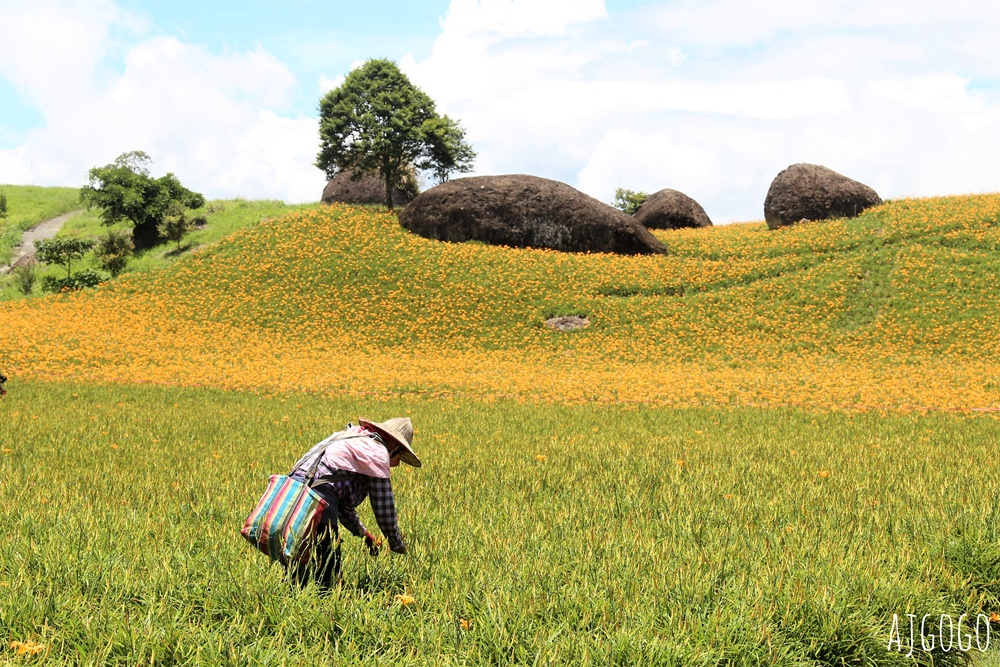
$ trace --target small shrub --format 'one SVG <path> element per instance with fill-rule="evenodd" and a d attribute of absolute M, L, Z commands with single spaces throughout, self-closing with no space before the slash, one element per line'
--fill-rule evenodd
<path fill-rule="evenodd" d="M 35 240 L 36 254 L 39 261 L 46 264 L 54 264 L 62 266 L 67 270 L 67 280 L 72 277 L 71 265 L 73 260 L 82 258 L 95 244 L 94 240 L 69 237 L 58 237 L 51 239 Z"/>
<path fill-rule="evenodd" d="M 72 280 L 69 278 L 61 278 L 53 276 L 45 276 L 42 280 L 42 290 L 48 292 L 58 292 L 62 291 L 63 283 Z"/>
<path fill-rule="evenodd" d="M 634 215 L 648 197 L 645 192 L 638 192 L 621 188 L 617 188 L 615 194 L 615 199 L 614 206 L 619 209 L 630 215 Z"/>
<path fill-rule="evenodd" d="M 12 271 L 14 284 L 21 293 L 25 295 L 29 295 L 33 292 L 37 277 L 35 270 L 35 262 L 28 262 L 28 263 L 16 266 Z"/>
<path fill-rule="evenodd" d="M 106 282 L 108 278 L 97 270 L 89 268 L 78 272 L 76 275 L 64 278 L 58 278 L 50 276 L 43 278 L 42 284 L 43 290 L 50 292 L 60 292 L 66 290 L 77 290 L 96 287 L 102 282 Z"/>
<path fill-rule="evenodd" d="M 6 218 L 8 215 L 8 203 L 6 195 L 4 192 L 0 192 L 0 218 Z"/>
<path fill-rule="evenodd" d="M 157 227 L 159 235 L 167 240 L 176 242 L 177 246 L 177 250 L 180 250 L 180 241 L 193 229 L 193 221 L 188 219 L 186 215 L 183 207 L 178 206 L 172 208 L 170 212 L 162 220 Z"/>
<path fill-rule="evenodd" d="M 134 246 L 130 234 L 126 231 L 120 230 L 118 231 L 110 231 L 99 239 L 95 252 L 101 267 L 110 273 L 112 277 L 116 277 L 125 269 L 134 250 Z"/>

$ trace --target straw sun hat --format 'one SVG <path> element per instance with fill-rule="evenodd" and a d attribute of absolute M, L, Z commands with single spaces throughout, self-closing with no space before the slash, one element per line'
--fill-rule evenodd
<path fill-rule="evenodd" d="M 401 461 L 418 468 L 423 465 L 412 449 L 413 429 L 410 418 L 401 417 L 390 419 L 380 423 L 376 423 L 362 418 L 359 419 L 360 424 L 376 431 L 384 438 L 388 438 L 387 443 L 391 441 L 405 448 L 401 456 Z"/>

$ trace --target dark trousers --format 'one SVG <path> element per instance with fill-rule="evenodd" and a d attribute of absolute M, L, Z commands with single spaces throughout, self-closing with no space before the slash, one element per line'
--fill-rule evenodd
<path fill-rule="evenodd" d="M 287 569 L 292 581 L 303 587 L 313 580 L 321 591 L 325 592 L 341 582 L 341 547 L 338 526 L 337 499 L 330 494 L 324 493 L 324 487 L 320 486 L 314 489 L 329 504 L 322 516 L 316 533 L 311 540 L 310 557 L 304 565 L 290 565 Z"/>

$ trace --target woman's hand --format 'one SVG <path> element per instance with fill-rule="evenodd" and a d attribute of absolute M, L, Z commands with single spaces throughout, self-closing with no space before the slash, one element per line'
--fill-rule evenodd
<path fill-rule="evenodd" d="M 381 544 L 381 539 L 376 540 L 372 534 L 368 532 L 365 537 L 365 543 L 368 549 L 370 556 L 375 557 L 379 555 Z"/>

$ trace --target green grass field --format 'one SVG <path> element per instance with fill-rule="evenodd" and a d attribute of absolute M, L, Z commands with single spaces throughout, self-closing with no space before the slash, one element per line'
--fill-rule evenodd
<path fill-rule="evenodd" d="M 0 302 L 0 370 L 11 376 L 0 418 L 0 664 L 107 665 L 884 665 L 997 664 L 996 635 L 990 653 L 940 646 L 908 654 L 908 617 L 994 619 L 979 628 L 1000 634 L 1000 481 L 1000 352 L 993 343 L 1000 318 L 1000 196 L 891 202 L 860 217 L 768 232 L 762 223 L 659 234 L 671 250 L 666 257 L 634 258 L 439 243 L 412 237 L 384 212 L 343 207 L 287 209 L 275 203 L 221 202 L 191 251 L 170 255 L 167 246 L 136 261 L 132 273 L 93 291 Z M 397 468 L 394 486 L 409 554 L 371 559 L 355 537 L 345 542 L 345 587 L 327 597 L 295 588 L 237 533 L 272 473 L 284 473 L 306 448 L 351 420 L 411 416 L 423 469 Z M 586 314 L 592 327 L 565 335 L 548 330 L 542 319 L 557 312 Z M 68 233 L 94 233 L 94 219 L 81 216 Z M 904 619 L 900 645 L 893 645 L 893 617 Z M 366 504 L 361 517 L 376 529 Z"/>
<path fill-rule="evenodd" d="M 8 204 L 8 215 L 4 218 L 0 218 L 0 265 L 6 265 L 11 259 L 13 246 L 20 242 L 21 233 L 36 224 L 64 213 L 83 208 L 79 203 L 79 189 L 32 186 L 0 185 L 0 191 L 6 195 Z"/>
<path fill-rule="evenodd" d="M 798 410 L 600 408 L 412 400 L 388 402 L 215 391 L 27 382 L 5 397 L 0 432 L 0 502 L 4 507 L 0 561 L 0 630 L 11 640 L 44 644 L 43 664 L 415 664 L 914 664 L 957 664 L 962 654 L 938 652 L 908 660 L 887 648 L 892 614 L 959 614 L 1000 609 L 1000 519 L 995 461 L 996 423 L 992 420 L 943 416 L 812 413 Z M 394 474 L 400 522 L 412 552 L 371 560 L 355 537 L 345 542 L 346 586 L 328 598 L 292 589 L 275 567 L 243 541 L 237 531 L 270 473 L 285 471 L 308 445 L 359 416 L 380 419 L 407 414 L 416 424 L 415 446 L 428 465 Z M 403 606 L 395 597 L 405 592 L 415 601 Z"/>

